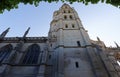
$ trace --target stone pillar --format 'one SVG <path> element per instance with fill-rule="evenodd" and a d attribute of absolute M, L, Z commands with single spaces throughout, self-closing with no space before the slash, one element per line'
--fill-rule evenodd
<path fill-rule="evenodd" d="M 102 61 L 106 70 L 107 70 L 108 75 L 111 77 L 120 77 L 119 72 L 120 74 L 120 68 L 118 64 L 117 63 L 117 62 L 113 56 L 106 57 L 108 56 L 104 53 L 107 51 L 100 50 L 100 48 L 98 46 L 99 51 L 98 49 L 99 54 L 98 52 L 100 58 L 101 58 Z M 117 68 L 116 69 L 116 67 L 117 67 Z"/>
<path fill-rule="evenodd" d="M 20 50 L 23 44 L 23 41 L 19 42 L 21 43 L 18 43 L 14 49 L 13 51 L 12 49 L 12 52 L 10 54 L 8 58 L 7 58 L 3 61 L 1 66 L 0 67 L 0 77 L 4 77 L 4 75 L 8 73 L 10 69 L 10 65 L 7 65 L 11 63 L 9 62 L 13 62 L 11 61 L 15 59 L 17 55 L 17 51 L 21 51 Z M 17 59 L 17 61 L 18 61 L 18 60 Z"/>
<path fill-rule="evenodd" d="M 57 72 L 58 74 L 57 70 L 58 72 L 58 56 L 56 55 L 58 55 L 57 51 L 54 51 L 53 54 L 52 64 L 53 66 L 53 71 L 52 75 L 53 77 L 57 77 L 58 76 Z"/>
<path fill-rule="evenodd" d="M 109 58 L 106 62 L 106 59 L 105 62 L 106 66 L 109 71 L 111 75 L 111 77 L 120 77 L 120 67 L 117 62 L 117 61 L 114 56 L 109 56 Z M 104 56 L 104 55 L 103 54 L 103 56 Z"/>
<path fill-rule="evenodd" d="M 0 67 L 0 77 L 4 77 L 8 72 L 10 70 L 10 66 L 6 64 L 2 64 Z"/>
<path fill-rule="evenodd" d="M 95 51 L 92 47 L 88 47 L 87 46 L 86 51 L 88 55 L 89 60 L 90 58 L 91 67 L 92 65 L 94 75 L 97 77 L 110 77 L 104 66 L 104 65 L 100 58 L 98 53 L 96 53 L 100 51 Z"/>
<path fill-rule="evenodd" d="M 17 57 L 15 58 L 18 59 L 14 62 L 17 64 L 19 63 L 23 54 L 23 52 L 21 52 L 21 48 L 23 47 L 24 41 L 21 40 L 16 46 L 15 49 L 15 51 Z M 18 53 L 19 55 L 18 57 L 17 55 Z"/>
<path fill-rule="evenodd" d="M 49 51 L 45 48 L 42 54 L 43 55 L 39 55 L 43 57 L 40 58 L 42 58 L 40 64 L 38 72 L 37 77 L 45 77 L 46 64 L 48 52 Z"/>
<path fill-rule="evenodd" d="M 20 61 L 23 56 L 22 57 L 23 53 L 24 52 L 18 52 L 15 54 L 19 56 L 16 57 L 16 59 L 14 63 L 16 64 L 20 63 Z"/>
<path fill-rule="evenodd" d="M 45 77 L 45 65 L 40 65 L 38 72 L 37 77 Z"/>
<path fill-rule="evenodd" d="M 64 51 L 63 47 L 59 47 L 59 49 L 57 53 L 58 53 L 58 76 L 56 77 L 64 77 Z"/>

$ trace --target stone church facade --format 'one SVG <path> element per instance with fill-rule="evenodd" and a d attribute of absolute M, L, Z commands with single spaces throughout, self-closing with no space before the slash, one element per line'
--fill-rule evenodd
<path fill-rule="evenodd" d="M 115 43 L 117 47 L 115 48 L 106 47 L 104 43 L 98 37 L 97 39 L 99 40 L 95 41 L 90 39 L 86 29 L 85 30 L 77 13 L 74 8 L 71 7 L 67 4 L 63 4 L 59 10 L 55 11 L 53 15 L 53 19 L 50 24 L 50 29 L 48 33 L 48 37 L 25 37 L 28 33 L 30 28 L 29 27 L 23 36 L 24 37 L 5 37 L 9 30 L 9 28 L 3 32 L 0 36 L 0 77 L 120 77 L 120 67 L 117 62 L 120 58 L 120 48 L 117 43 Z"/>

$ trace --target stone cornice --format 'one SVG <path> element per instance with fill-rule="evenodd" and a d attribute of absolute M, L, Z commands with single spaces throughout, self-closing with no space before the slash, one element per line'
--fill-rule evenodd
<path fill-rule="evenodd" d="M 33 43 L 31 42 L 38 43 L 43 43 L 47 41 L 49 39 L 46 37 L 24 37 L 26 38 L 18 37 L 6 37 L 2 39 L 1 38 L 0 43 L 18 43 L 22 40 L 26 43 Z"/>
<path fill-rule="evenodd" d="M 69 29 L 65 28 L 67 29 L 63 28 L 59 28 L 55 31 L 50 31 L 53 32 L 58 32 L 60 29 L 65 30 L 81 30 L 79 29 L 74 29 L 76 28 L 72 29 Z M 82 26 L 81 29 L 84 29 Z"/>
<path fill-rule="evenodd" d="M 67 48 L 81 48 L 92 47 L 96 47 L 94 45 L 90 45 L 80 46 L 69 46 L 59 45 L 54 48 L 55 49 L 56 49 L 60 47 Z"/>

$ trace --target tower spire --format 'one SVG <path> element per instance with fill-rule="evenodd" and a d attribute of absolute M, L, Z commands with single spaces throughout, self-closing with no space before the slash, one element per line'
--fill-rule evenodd
<path fill-rule="evenodd" d="M 28 27 L 28 28 L 24 34 L 23 37 L 24 39 L 28 33 L 30 29 L 30 27 Z"/>
<path fill-rule="evenodd" d="M 98 39 L 96 40 L 101 41 L 99 37 L 96 38 Z"/>
<path fill-rule="evenodd" d="M 119 45 L 115 42 L 114 42 L 117 47 L 118 49 L 119 47 Z"/>
<path fill-rule="evenodd" d="M 1 33 L 0 38 L 0 39 L 4 38 L 9 31 L 10 28 L 8 28 L 3 32 Z"/>

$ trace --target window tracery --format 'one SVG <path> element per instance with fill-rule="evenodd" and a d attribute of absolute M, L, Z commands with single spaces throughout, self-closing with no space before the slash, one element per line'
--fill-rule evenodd
<path fill-rule="evenodd" d="M 0 63 L 1 63 L 6 59 L 8 58 L 13 48 L 11 44 L 9 44 L 1 48 L 0 49 Z"/>
<path fill-rule="evenodd" d="M 40 47 L 36 44 L 32 44 L 32 45 L 28 47 L 27 52 L 25 55 L 25 56 L 23 60 L 22 64 L 37 64 L 40 52 Z"/>

